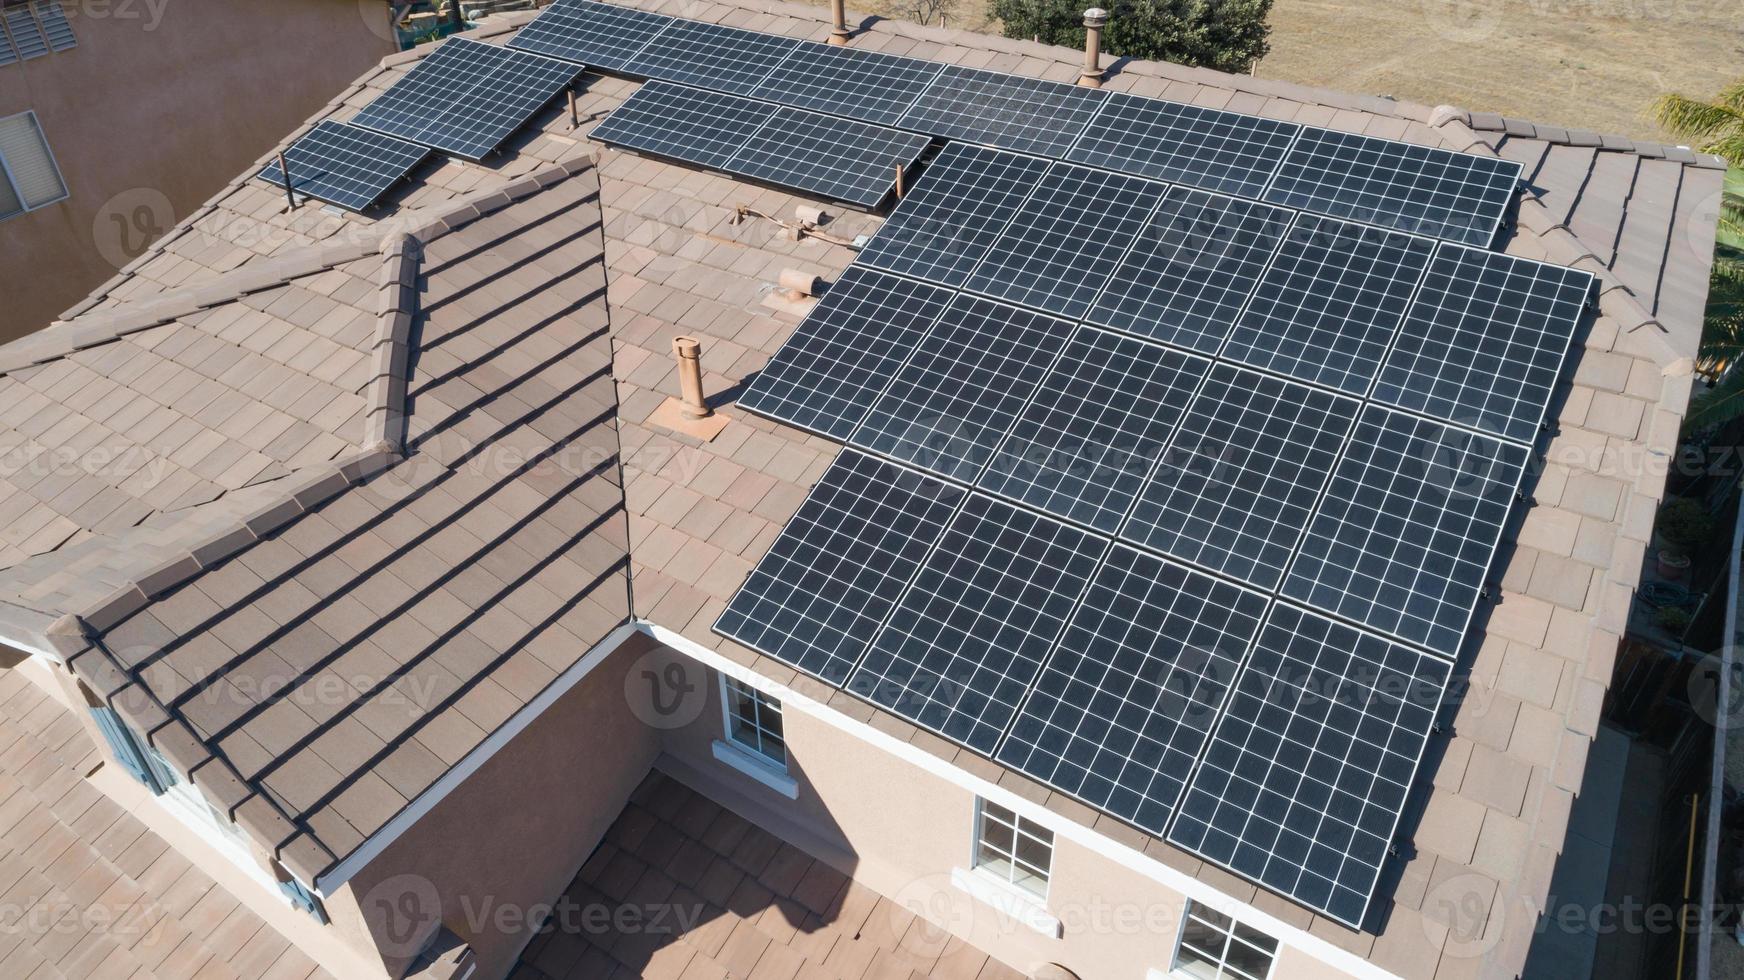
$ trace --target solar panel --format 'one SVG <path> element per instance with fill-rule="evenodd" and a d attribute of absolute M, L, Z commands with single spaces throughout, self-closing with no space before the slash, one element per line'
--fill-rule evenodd
<path fill-rule="evenodd" d="M 841 46 L 802 41 L 754 91 L 757 96 L 785 104 L 883 124 L 896 124 L 942 67 L 939 63 Z"/>
<path fill-rule="evenodd" d="M 1182 187 L 1171 187 L 1086 317 L 1091 322 L 1209 354 L 1216 354 L 1289 226 L 1293 211 Z"/>
<path fill-rule="evenodd" d="M 624 69 L 630 74 L 690 84 L 732 94 L 751 95 L 775 66 L 800 43 L 796 39 L 690 20 L 676 19 L 630 60 Z"/>
<path fill-rule="evenodd" d="M 589 133 L 597 141 L 724 170 L 729 162 L 773 114 L 775 107 L 759 101 L 656 81 L 646 83 Z"/>
<path fill-rule="evenodd" d="M 1058 158 L 1063 156 L 1088 123 L 1107 93 L 1065 83 L 947 65 L 903 117 L 901 125 L 930 134 Z"/>
<path fill-rule="evenodd" d="M 1277 587 L 1360 408 L 1357 401 L 1218 362 L 1180 424 L 1180 429 L 1121 532 L 1123 538 L 1268 590 Z"/>
<path fill-rule="evenodd" d="M 556 0 L 509 42 L 511 48 L 553 57 L 611 71 L 624 70 L 646 43 L 673 21 L 669 16 L 588 0 Z"/>
<path fill-rule="evenodd" d="M 769 363 L 752 378 L 737 403 L 741 407 L 838 441 L 845 441 L 951 299 L 951 289 L 919 283 L 855 265 L 845 271 Z"/>
<path fill-rule="evenodd" d="M 1406 312 L 1412 293 L 1435 248 L 1430 240 L 1306 214 L 1298 219 L 1231 334 L 1222 357 L 1360 395 L 1366 393 Z"/>
<path fill-rule="evenodd" d="M 322 121 L 283 151 L 291 172 L 291 188 L 294 192 L 359 212 L 374 205 L 391 187 L 407 176 L 432 152 L 426 147 L 341 123 Z M 286 177 L 276 161 L 263 170 L 259 177 L 282 188 Z"/>
<path fill-rule="evenodd" d="M 5 25 L 15 43 L 19 58 L 26 61 L 49 54 L 48 43 L 40 27 L 28 8 L 20 6 L 6 9 L 4 13 Z"/>
<path fill-rule="evenodd" d="M 1518 162 L 1312 127 L 1304 127 L 1264 196 L 1270 202 L 1487 248 L 1494 239 L 1519 186 L 1522 168 Z"/>
<path fill-rule="evenodd" d="M 1071 323 L 977 297 L 958 295 L 870 411 L 851 441 L 858 446 L 964 482 L 973 482 L 1073 331 Z"/>
<path fill-rule="evenodd" d="M 950 143 L 925 169 L 923 175 L 860 254 L 858 262 L 949 285 L 961 285 L 1048 169 L 1048 161 L 960 143 Z"/>
<path fill-rule="evenodd" d="M 846 689 L 986 755 L 991 753 L 1091 576 L 1107 544 L 1105 539 L 979 494 L 970 495 L 851 677 Z"/>
<path fill-rule="evenodd" d="M 55 53 L 77 47 L 77 38 L 60 0 L 36 0 L 33 7 L 44 30 L 49 45 Z"/>
<path fill-rule="evenodd" d="M 978 482 L 983 489 L 1114 534 L 1209 365 L 1204 360 L 1086 326 L 1073 336 Z"/>
<path fill-rule="evenodd" d="M 447 39 L 410 72 L 369 104 L 351 121 L 355 124 L 472 160 L 482 160 L 579 76 L 581 66 L 459 37 Z"/>
<path fill-rule="evenodd" d="M 1529 459 L 1528 448 L 1371 405 L 1364 409 L 1285 580 L 1284 595 L 1450 657 L 1458 654 Z"/>
<path fill-rule="evenodd" d="M 1081 317 L 1089 309 L 1102 285 L 1109 280 L 1123 252 L 1138 235 L 1167 186 L 1153 181 L 1069 164 L 1055 163 L 965 284 L 965 288 L 1073 318 Z"/>
<path fill-rule="evenodd" d="M 1265 188 L 1301 126 L 1292 123 L 1121 93 L 1113 93 L 1066 157 L 1068 160 L 1256 199 Z"/>
<path fill-rule="evenodd" d="M 1440 247 L 1375 387 L 1374 399 L 1530 443 L 1542 424 L 1573 337 L 1593 289 L 1594 276 L 1581 270 L 1457 246 Z"/>
<path fill-rule="evenodd" d="M 751 138 L 727 166 L 735 173 L 846 202 L 871 207 L 881 202 L 894 186 L 897 170 L 906 171 L 930 142 L 927 136 L 787 107 L 777 108 L 767 124 Z"/>
<path fill-rule="evenodd" d="M 1170 842 L 1354 928 L 1361 929 L 1449 681 L 1450 664 L 1292 606 L 1277 604 L 1241 673 L 1167 835 Z"/>
<path fill-rule="evenodd" d="M 832 464 L 715 623 L 715 631 L 762 653 L 837 685 L 843 681 L 945 527 L 965 491 L 847 448 Z"/>
<path fill-rule="evenodd" d="M 1060 791 L 1160 836 L 1264 615 L 1268 600 L 1262 595 L 1116 544 L 1108 555 L 998 751 L 997 760 Z"/>

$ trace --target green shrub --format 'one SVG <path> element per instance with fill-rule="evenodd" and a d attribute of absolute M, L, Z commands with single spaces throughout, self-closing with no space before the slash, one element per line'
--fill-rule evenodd
<path fill-rule="evenodd" d="M 1131 0 L 1105 5 L 1110 15 L 1102 37 L 1103 49 L 1113 56 L 1165 61 L 1232 72 L 1245 72 L 1268 51 L 1268 16 L 1273 0 Z M 1084 45 L 1083 11 L 1090 6 L 1099 6 L 1091 0 L 992 0 L 991 13 L 1000 19 L 1004 36 L 1026 40 L 1036 37 L 1048 44 L 1076 47 Z"/>
<path fill-rule="evenodd" d="M 1666 503 L 1659 512 L 1657 530 L 1665 542 L 1685 554 L 1690 554 L 1708 541 L 1715 529 L 1715 519 L 1698 501 L 1686 498 L 1678 498 Z"/>

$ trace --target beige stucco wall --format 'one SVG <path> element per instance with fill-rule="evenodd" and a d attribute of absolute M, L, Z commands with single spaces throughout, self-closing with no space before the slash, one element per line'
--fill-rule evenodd
<path fill-rule="evenodd" d="M 115 274 L 120 266 L 251 165 L 389 51 L 386 4 L 378 0 L 87 0 L 66 5 L 79 45 L 75 49 L 0 68 L 0 117 L 35 110 L 70 191 L 67 201 L 0 222 L 0 343 L 40 328 Z"/>

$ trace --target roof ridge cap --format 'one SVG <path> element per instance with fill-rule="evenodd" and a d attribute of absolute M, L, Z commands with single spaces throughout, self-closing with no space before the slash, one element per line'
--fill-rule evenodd
<path fill-rule="evenodd" d="M 1467 113 L 1467 123 L 1475 131 L 1504 133 L 1521 138 L 1535 139 L 1556 145 L 1593 147 L 1601 151 L 1624 152 L 1647 158 L 1664 159 L 1703 169 L 1725 169 L 1727 164 L 1723 157 L 1700 152 L 1688 146 L 1675 145 L 1582 129 L 1549 125 L 1518 117 L 1489 112 Z"/>
<path fill-rule="evenodd" d="M 418 309 L 417 280 L 421 266 L 422 244 L 410 233 L 398 232 L 383 242 L 384 259 L 378 279 L 377 334 L 373 349 L 375 370 L 359 391 L 369 399 L 364 419 L 363 445 L 386 445 L 399 455 L 404 455 L 407 432 L 406 403 L 411 328 Z"/>

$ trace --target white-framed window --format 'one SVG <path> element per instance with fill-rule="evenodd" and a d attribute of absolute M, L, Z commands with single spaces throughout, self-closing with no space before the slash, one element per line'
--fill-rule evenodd
<path fill-rule="evenodd" d="M 0 220 L 41 208 L 67 199 L 69 192 L 34 111 L 27 111 L 0 119 Z"/>
<path fill-rule="evenodd" d="M 1189 901 L 1177 946 L 1173 969 L 1175 975 L 1202 980 L 1266 980 L 1271 974 L 1279 944 L 1277 940 L 1197 902 Z"/>
<path fill-rule="evenodd" d="M 1052 831 L 991 801 L 977 799 L 973 869 L 999 879 L 1037 898 L 1046 898 L 1050 880 L 1054 838 Z"/>
<path fill-rule="evenodd" d="M 723 675 L 724 730 L 728 741 L 783 772 L 788 768 L 788 757 L 781 706 L 778 700 L 731 677 Z"/>

